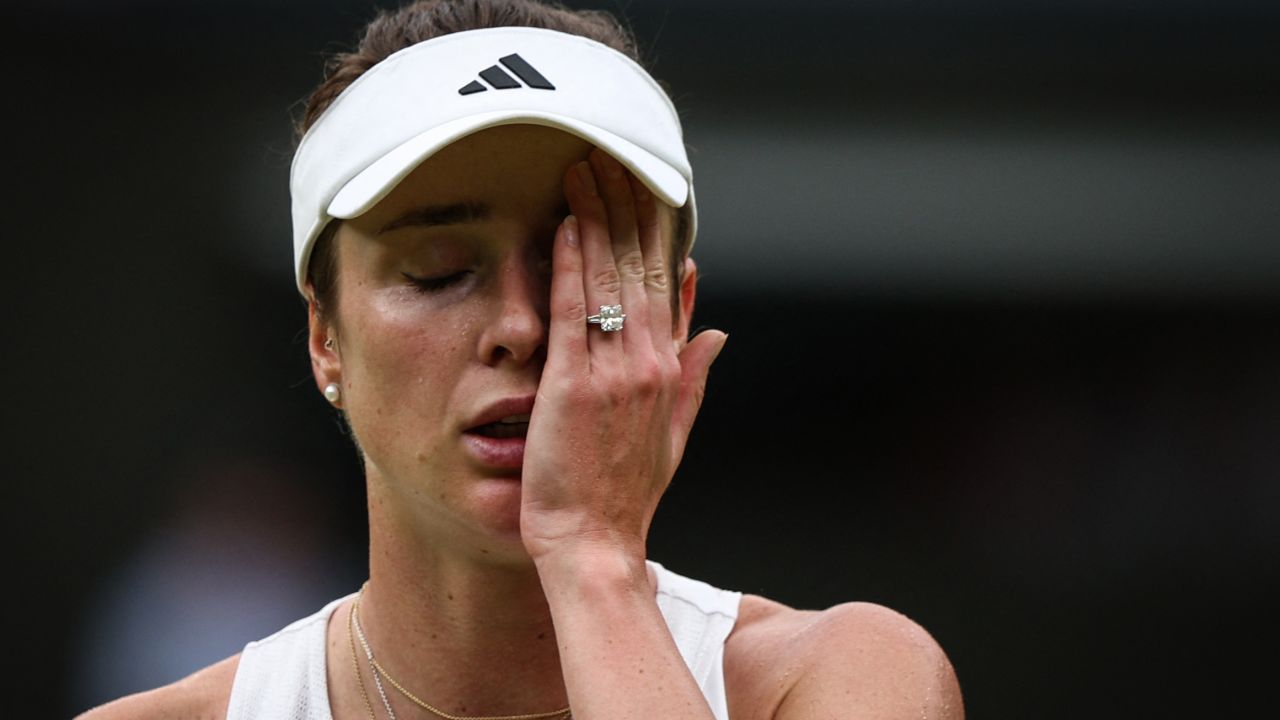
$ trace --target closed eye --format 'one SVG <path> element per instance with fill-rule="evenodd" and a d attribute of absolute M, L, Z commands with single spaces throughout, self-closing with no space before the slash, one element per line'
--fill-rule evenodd
<path fill-rule="evenodd" d="M 471 271 L 463 270 L 451 274 L 433 277 L 418 277 L 402 271 L 403 277 L 407 280 L 419 291 L 429 293 L 438 292 L 464 279 Z"/>

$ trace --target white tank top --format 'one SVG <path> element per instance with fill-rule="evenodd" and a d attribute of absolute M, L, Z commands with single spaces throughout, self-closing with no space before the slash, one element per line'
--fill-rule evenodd
<path fill-rule="evenodd" d="M 326 676 L 326 630 L 330 616 L 346 597 L 329 603 L 316 614 L 293 623 L 265 639 L 248 643 L 242 652 L 230 697 L 228 720 L 332 720 Z M 680 652 L 718 720 L 728 720 L 723 668 L 724 644 L 736 621 L 741 593 L 717 589 L 708 584 L 675 574 L 656 562 L 647 561 L 657 580 L 657 603 Z"/>

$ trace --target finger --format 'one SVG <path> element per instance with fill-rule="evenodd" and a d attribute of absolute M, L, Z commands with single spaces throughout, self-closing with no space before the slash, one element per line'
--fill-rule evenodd
<path fill-rule="evenodd" d="M 587 365 L 587 325 L 585 321 L 588 314 L 583 281 L 583 260 L 577 219 L 571 214 L 558 228 L 553 249 L 550 307 L 551 316 L 549 334 L 547 367 L 585 369 Z"/>
<path fill-rule="evenodd" d="M 628 178 L 630 174 L 616 159 L 597 148 L 591 151 L 589 158 L 599 184 L 601 196 L 607 209 L 611 244 L 620 283 L 620 300 L 627 316 L 626 330 L 623 334 L 623 346 L 629 362 L 645 360 L 644 354 L 653 354 L 654 342 L 650 335 L 648 297 L 644 288 L 645 276 L 645 259 L 642 253 L 637 229 L 635 201 Z"/>
<path fill-rule="evenodd" d="M 680 390 L 675 402 L 671 424 L 672 460 L 677 464 L 682 456 L 686 442 L 703 400 L 710 367 L 723 348 L 728 336 L 721 331 L 707 330 L 697 335 L 688 342 L 679 355 L 681 370 Z"/>
<path fill-rule="evenodd" d="M 583 264 L 583 279 L 585 300 L 589 315 L 598 313 L 600 306 L 620 304 L 620 281 L 610 241 L 607 211 L 600 195 L 593 171 L 588 162 L 578 163 L 566 173 L 565 192 L 572 212 L 577 219 L 578 233 Z M 588 334 L 588 347 L 593 353 L 598 350 L 605 353 L 601 360 L 615 368 L 622 359 L 616 356 L 623 351 L 613 332 L 603 332 L 598 329 Z"/>
<path fill-rule="evenodd" d="M 649 322 L 654 340 L 658 348 L 672 348 L 672 299 L 674 276 L 673 268 L 669 265 L 673 239 L 664 234 L 661 207 L 655 197 L 638 177 L 630 176 L 632 192 L 635 199 L 637 231 L 645 268 L 645 285 L 649 306 Z"/>

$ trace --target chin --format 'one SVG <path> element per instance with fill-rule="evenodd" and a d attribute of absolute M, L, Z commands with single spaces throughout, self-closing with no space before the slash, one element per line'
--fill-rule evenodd
<path fill-rule="evenodd" d="M 533 561 L 523 543 L 518 528 L 508 532 L 501 532 L 491 531 L 478 540 L 476 545 L 477 551 L 476 560 L 483 564 L 495 566 L 501 566 L 509 569 L 522 571 L 533 567 Z"/>
<path fill-rule="evenodd" d="M 494 551 L 501 551 L 504 556 L 519 555 L 528 561 L 528 554 L 521 539 L 520 524 L 521 499 L 519 482 L 503 480 L 482 483 L 474 488 L 473 505 L 474 517 L 482 533 L 490 538 L 494 545 Z"/>

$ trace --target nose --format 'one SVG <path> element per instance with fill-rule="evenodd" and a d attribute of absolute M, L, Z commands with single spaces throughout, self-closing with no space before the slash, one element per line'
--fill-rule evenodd
<path fill-rule="evenodd" d="M 549 269 L 544 261 L 532 252 L 513 252 L 497 269 L 492 288 L 494 299 L 490 322 L 481 337 L 480 355 L 484 362 L 494 366 L 507 362 L 522 366 L 530 363 L 544 361 L 549 330 Z"/>

